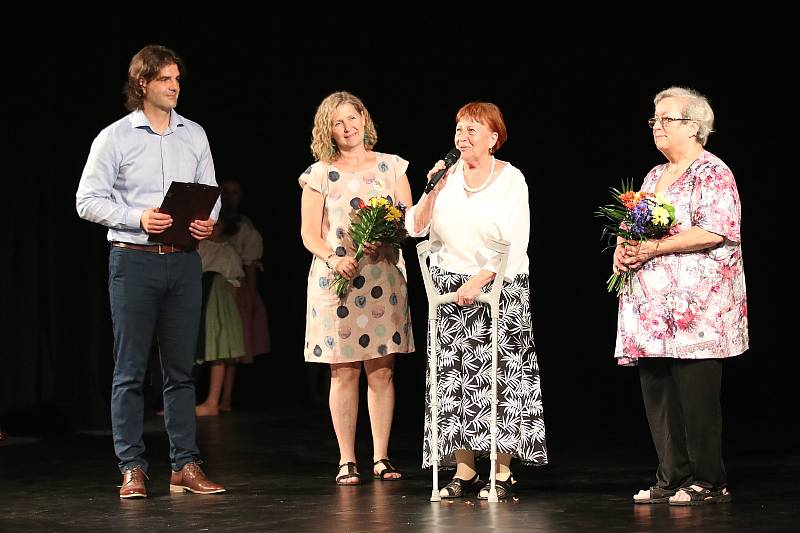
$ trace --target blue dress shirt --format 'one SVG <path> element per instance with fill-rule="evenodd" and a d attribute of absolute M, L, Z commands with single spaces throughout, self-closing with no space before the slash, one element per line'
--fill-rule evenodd
<path fill-rule="evenodd" d="M 154 131 L 143 111 L 137 110 L 103 129 L 94 140 L 76 194 L 76 206 L 79 217 L 108 227 L 107 240 L 148 245 L 148 235 L 140 226 L 141 215 L 145 209 L 159 207 L 172 181 L 217 185 L 212 157 L 206 133 L 200 125 L 179 115 L 172 109 L 168 128 L 163 135 Z M 209 217 L 217 221 L 220 208 L 219 198 Z"/>

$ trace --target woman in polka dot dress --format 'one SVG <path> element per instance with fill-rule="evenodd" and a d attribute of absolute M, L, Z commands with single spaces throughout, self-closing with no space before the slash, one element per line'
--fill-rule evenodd
<path fill-rule="evenodd" d="M 353 214 L 359 203 L 377 195 L 410 205 L 412 197 L 406 173 L 408 162 L 398 156 L 372 151 L 378 137 L 371 116 L 360 99 L 348 92 L 336 92 L 326 97 L 318 107 L 314 121 L 311 149 L 316 161 L 299 178 L 302 194 L 301 208 L 302 222 L 301 232 L 304 245 L 313 255 L 308 281 L 306 325 L 304 354 L 307 362 L 330 364 L 331 380 L 329 404 L 340 451 L 339 467 L 336 477 L 337 484 L 348 485 L 361 483 L 354 452 L 360 375 L 362 365 L 369 383 L 368 403 L 373 439 L 373 476 L 382 480 L 396 480 L 403 476 L 388 461 L 388 444 L 393 415 L 395 395 L 393 381 L 394 354 L 414 352 L 414 347 L 407 293 L 405 266 L 402 254 L 376 242 L 366 247 L 366 255 L 358 262 L 354 259 L 355 247 L 347 232 Z M 330 287 L 337 272 L 350 280 L 350 290 L 339 298 Z"/>

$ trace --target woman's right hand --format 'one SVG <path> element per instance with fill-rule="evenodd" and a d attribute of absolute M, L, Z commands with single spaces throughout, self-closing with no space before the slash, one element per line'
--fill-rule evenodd
<path fill-rule="evenodd" d="M 445 161 L 440 159 L 432 168 L 427 174 L 427 179 L 429 182 L 435 173 L 446 168 Z M 447 178 L 450 173 L 451 172 L 447 172 L 439 181 L 430 192 L 434 192 L 438 193 L 444 186 L 446 184 Z"/>
<path fill-rule="evenodd" d="M 332 264 L 332 268 L 334 272 L 339 274 L 347 280 L 351 280 L 356 276 L 358 269 L 358 262 L 352 256 L 337 256 L 329 260 Z"/>

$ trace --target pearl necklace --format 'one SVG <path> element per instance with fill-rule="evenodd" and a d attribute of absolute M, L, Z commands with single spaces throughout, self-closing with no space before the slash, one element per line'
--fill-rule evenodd
<path fill-rule="evenodd" d="M 467 192 L 474 193 L 480 192 L 486 188 L 491 180 L 494 173 L 495 167 L 495 158 L 496 157 L 492 156 L 492 163 L 490 172 L 487 178 L 483 184 L 478 187 L 473 188 L 468 186 L 464 178 L 463 187 Z"/>

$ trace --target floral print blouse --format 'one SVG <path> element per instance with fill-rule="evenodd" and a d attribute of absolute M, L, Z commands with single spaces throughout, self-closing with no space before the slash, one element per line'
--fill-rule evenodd
<path fill-rule="evenodd" d="M 726 358 L 741 354 L 748 349 L 748 328 L 746 295 L 740 238 L 741 205 L 733 174 L 724 162 L 708 151 L 703 151 L 681 176 L 662 193 L 676 209 L 676 221 L 672 235 L 696 226 L 724 237 L 722 244 L 710 249 L 662 255 L 649 260 L 637 271 L 619 301 L 618 322 L 615 357 L 620 365 L 634 365 L 641 357 L 666 357 L 682 359 Z M 653 168 L 644 179 L 641 190 L 653 192 L 667 164 L 663 164 Z"/>

